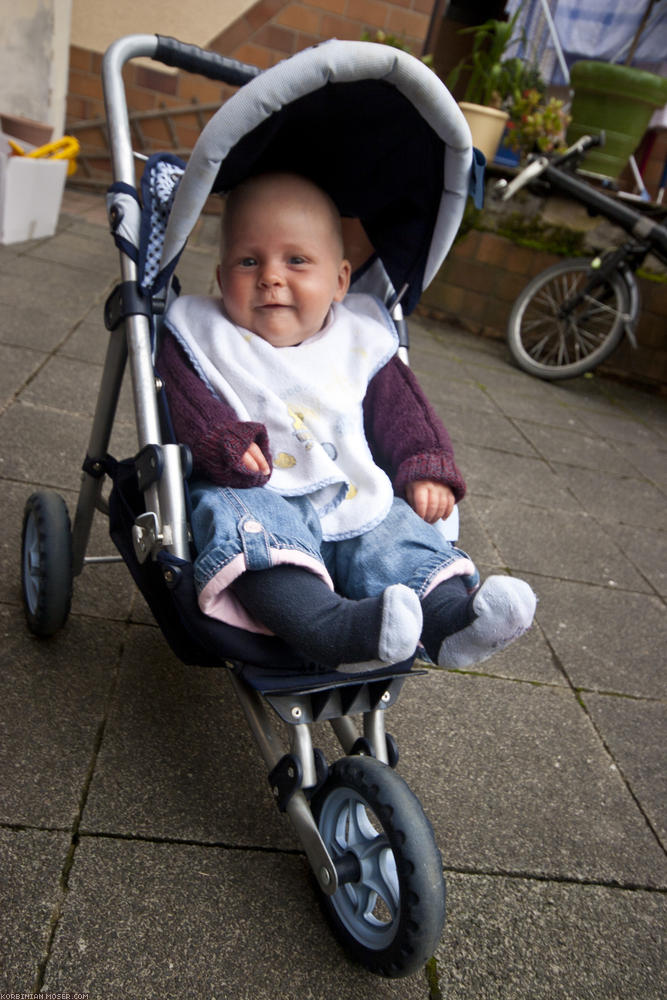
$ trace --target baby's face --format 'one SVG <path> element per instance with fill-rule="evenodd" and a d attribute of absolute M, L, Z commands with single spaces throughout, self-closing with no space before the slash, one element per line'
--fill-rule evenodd
<path fill-rule="evenodd" d="M 311 187 L 294 178 L 282 177 L 269 180 L 238 205 L 227 224 L 218 278 L 226 311 L 234 323 L 256 334 L 275 347 L 296 346 L 322 329 L 332 302 L 342 300 L 349 286 L 350 264 L 342 258 L 341 247 L 329 214 Z"/>

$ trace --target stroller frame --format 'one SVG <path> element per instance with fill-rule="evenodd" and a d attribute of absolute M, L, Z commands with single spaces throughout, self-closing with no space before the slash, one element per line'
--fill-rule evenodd
<path fill-rule="evenodd" d="M 385 728 L 385 711 L 396 701 L 406 676 L 424 672 L 411 669 L 413 660 L 369 674 L 270 675 L 223 653 L 219 665 L 228 665 L 231 682 L 268 771 L 270 787 L 279 809 L 289 816 L 321 891 L 323 907 L 338 937 L 355 958 L 380 975 L 403 976 L 419 970 L 432 954 L 440 938 L 444 921 L 445 893 L 441 861 L 432 830 L 417 799 L 395 771 L 399 750 Z M 86 566 L 121 558 L 85 556 L 95 511 L 110 513 L 101 488 L 110 469 L 108 449 L 125 370 L 129 368 L 133 389 L 138 447 L 135 466 L 145 506 L 132 525 L 132 545 L 138 565 L 157 565 L 168 588 L 191 557 L 186 499 L 183 484 L 189 457 L 181 445 L 164 440 L 159 402 L 160 385 L 153 368 L 152 317 L 165 309 L 168 291 L 144 297 L 139 286 L 137 262 L 120 247 L 121 282 L 107 304 L 106 319 L 110 335 L 71 534 L 65 504 L 56 495 L 34 494 L 26 506 L 23 536 L 23 590 L 29 627 L 37 634 L 50 635 L 66 621 L 73 580 Z M 135 187 L 135 170 L 122 70 L 128 60 L 141 56 L 234 85 L 244 85 L 260 74 L 259 70 L 165 37 L 134 34 L 118 40 L 107 50 L 102 69 L 114 182 L 107 201 L 112 232 L 117 233 L 126 208 L 113 189 Z M 311 724 L 328 720 L 345 756 L 331 767 L 312 743 Z M 405 353 L 408 342 L 399 296 L 395 296 L 392 311 Z M 288 725 L 289 747 L 287 753 L 267 710 L 266 704 Z M 378 899 L 384 907 L 384 917 L 373 912 Z M 352 719 L 361 715 L 362 733 Z M 166 552 L 172 561 L 158 563 Z M 378 820 L 372 827 L 367 812 Z"/>

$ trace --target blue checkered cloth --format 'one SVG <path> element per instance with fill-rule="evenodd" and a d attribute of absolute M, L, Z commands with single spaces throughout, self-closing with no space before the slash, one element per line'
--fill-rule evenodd
<path fill-rule="evenodd" d="M 626 0 L 549 0 L 549 6 L 561 47 L 568 65 L 580 59 L 598 59 L 610 62 L 624 62 L 648 2 L 630 3 Z M 507 0 L 506 9 L 509 16 L 522 7 L 517 23 L 517 32 L 526 35 L 519 55 L 538 64 L 545 79 L 553 83 L 565 83 L 555 55 L 554 44 L 549 31 L 541 0 Z M 654 6 L 634 56 L 632 65 L 667 75 L 667 3 L 659 3 Z"/>

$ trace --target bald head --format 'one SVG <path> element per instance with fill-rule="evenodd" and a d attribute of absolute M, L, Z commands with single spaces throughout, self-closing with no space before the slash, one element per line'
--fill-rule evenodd
<path fill-rule="evenodd" d="M 272 213 L 278 207 L 290 206 L 297 215 L 308 215 L 326 225 L 327 236 L 333 241 L 336 254 L 342 258 L 344 254 L 341 220 L 337 207 L 328 194 L 312 181 L 297 174 L 276 172 L 259 175 L 245 180 L 230 192 L 226 199 L 222 225 L 222 244 L 223 250 L 239 217 L 251 207 L 254 211 Z"/>

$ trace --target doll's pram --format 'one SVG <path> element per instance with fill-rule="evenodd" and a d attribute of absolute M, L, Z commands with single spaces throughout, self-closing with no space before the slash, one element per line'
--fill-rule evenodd
<path fill-rule="evenodd" d="M 314 673 L 279 639 L 244 632 L 202 616 L 195 598 L 188 527 L 187 477 L 190 455 L 171 436 L 159 375 L 153 363 L 161 316 L 177 287 L 173 269 L 211 191 L 227 191 L 252 172 L 286 169 L 310 176 L 333 196 L 343 216 L 359 218 L 376 252 L 355 276 L 355 289 L 372 291 L 387 301 L 407 347 L 402 310 L 409 312 L 439 267 L 457 231 L 469 191 L 481 183 L 466 124 L 455 102 L 434 74 L 416 59 L 383 45 L 332 41 L 301 53 L 263 73 L 171 39 L 132 35 L 115 43 L 104 56 L 103 73 L 114 180 L 107 199 L 111 229 L 120 252 L 121 280 L 104 308 L 109 344 L 72 530 L 64 500 L 48 490 L 31 495 L 25 507 L 22 560 L 24 602 L 29 626 L 37 635 L 50 635 L 64 624 L 69 611 L 73 577 L 97 559 L 85 556 L 95 509 L 109 515 L 111 534 L 173 650 L 184 662 L 227 669 L 267 767 L 276 805 L 290 817 L 313 871 L 327 916 L 348 951 L 373 971 L 395 977 L 417 971 L 436 949 L 444 921 L 445 893 L 441 860 L 430 825 L 417 799 L 394 770 L 399 756 L 395 742 L 385 731 L 385 714 L 412 670 L 412 660 L 369 674 Z M 205 127 L 186 168 L 171 155 L 156 156 L 146 164 L 138 196 L 122 74 L 124 62 L 139 55 L 241 87 Z M 118 463 L 107 454 L 124 368 L 131 369 L 139 450 L 134 458 Z M 345 755 L 330 766 L 312 742 L 311 723 L 329 720 Z M 287 724 L 291 742 L 287 753 L 276 733 L 266 704 Z M 107 503 L 101 490 L 106 476 L 114 483 Z"/>

